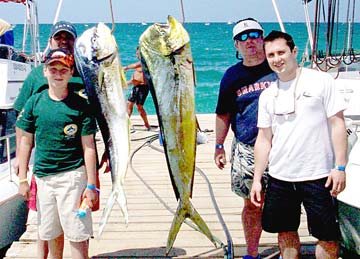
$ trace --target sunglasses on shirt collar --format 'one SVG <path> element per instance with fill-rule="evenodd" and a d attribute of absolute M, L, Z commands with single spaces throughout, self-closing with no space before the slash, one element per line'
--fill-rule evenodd
<path fill-rule="evenodd" d="M 249 32 L 240 34 L 235 37 L 235 40 L 242 41 L 246 41 L 248 38 L 253 39 L 257 39 L 262 36 L 262 33 L 258 31 L 251 31 Z"/>

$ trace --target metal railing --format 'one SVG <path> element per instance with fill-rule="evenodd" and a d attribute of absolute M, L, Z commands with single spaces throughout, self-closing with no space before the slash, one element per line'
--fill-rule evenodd
<path fill-rule="evenodd" d="M 7 159 L 6 163 L 8 164 L 8 167 L 9 181 L 13 181 L 12 176 L 11 156 L 10 145 L 10 139 L 14 137 L 15 139 L 16 133 L 11 133 L 13 134 L 10 134 L 0 137 L 0 141 L 1 141 L 5 140 L 6 144 L 6 155 Z"/>

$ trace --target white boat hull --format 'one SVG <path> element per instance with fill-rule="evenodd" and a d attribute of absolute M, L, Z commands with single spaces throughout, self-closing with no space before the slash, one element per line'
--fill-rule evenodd
<path fill-rule="evenodd" d="M 338 195 L 339 207 L 339 220 L 342 238 L 342 246 L 349 251 L 355 254 L 360 255 L 360 190 L 359 186 L 360 180 L 360 140 L 358 140 L 352 149 L 349 156 L 348 163 L 346 167 L 346 187 L 344 191 Z"/>
<path fill-rule="evenodd" d="M 18 95 L 21 88 L 23 82 L 31 70 L 31 65 L 27 63 L 18 62 L 13 60 L 7 59 L 0 59 L 0 76 L 1 74 L 0 81 L 0 108 L 10 108 Z"/>
<path fill-rule="evenodd" d="M 15 150 L 15 140 L 14 135 L 8 145 L 4 139 L 0 141 L 0 227 L 0 250 L 8 246 L 14 241 L 18 240 L 25 231 L 28 212 L 27 203 L 18 193 L 18 177 L 10 172 L 11 167 L 8 156 L 13 157 Z M 23 63 L 9 59 L 4 59 L 0 58 L 0 131 L 0 137 L 7 136 L 10 134 L 14 134 L 15 128 L 16 112 L 11 108 L 19 92 L 24 81 L 31 70 L 31 65 L 27 63 Z M 9 144 L 10 150 L 8 153 L 7 149 Z"/>

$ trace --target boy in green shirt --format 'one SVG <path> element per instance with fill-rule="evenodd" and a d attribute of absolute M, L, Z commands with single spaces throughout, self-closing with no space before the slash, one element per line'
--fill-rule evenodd
<path fill-rule="evenodd" d="M 38 223 L 40 240 L 48 240 L 50 253 L 53 258 L 63 258 L 63 247 L 58 239 L 63 233 L 70 242 L 72 259 L 88 259 L 88 241 L 92 234 L 92 226 L 91 213 L 87 213 L 85 217 L 80 218 L 76 214 L 82 198 L 86 198 L 90 209 L 99 197 L 95 189 L 96 179 L 96 153 L 94 139 L 96 131 L 96 124 L 87 101 L 69 89 L 73 86 L 69 81 L 74 71 L 74 57 L 67 49 L 57 49 L 52 51 L 47 55 L 43 72 L 48 81 L 48 89 L 34 95 L 29 99 L 19 117 L 16 126 L 25 131 L 20 140 L 19 157 L 19 177 L 20 181 L 19 192 L 25 199 L 29 199 L 30 189 L 27 180 L 27 169 L 34 138 L 36 143 L 35 160 L 33 169 L 38 187 Z"/>

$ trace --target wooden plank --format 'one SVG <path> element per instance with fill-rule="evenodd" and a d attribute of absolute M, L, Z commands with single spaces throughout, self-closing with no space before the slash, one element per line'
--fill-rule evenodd
<path fill-rule="evenodd" d="M 101 186 L 101 210 L 93 213 L 94 231 L 94 238 L 90 240 L 90 254 L 92 258 L 164 258 L 168 232 L 173 219 L 177 204 L 171 185 L 164 154 L 157 150 L 163 150 L 157 139 L 137 151 L 151 136 L 158 136 L 157 128 L 150 132 L 143 130 L 141 118 L 137 116 L 131 116 L 132 124 L 136 130 L 131 134 L 131 151 L 135 152 L 125 180 L 125 190 L 127 197 L 130 224 L 126 227 L 119 206 L 114 206 L 107 224 L 101 237 L 97 236 L 98 227 L 103 209 L 111 189 L 111 183 L 110 174 L 100 174 Z M 235 257 L 239 258 L 246 254 L 245 243 L 241 221 L 241 212 L 243 205 L 243 200 L 231 192 L 230 181 L 230 161 L 224 170 L 219 170 L 214 163 L 213 157 L 215 138 L 215 114 L 202 114 L 197 116 L 201 128 L 210 130 L 206 134 L 209 142 L 197 146 L 197 160 L 196 166 L 204 172 L 211 184 L 217 203 L 231 235 L 235 248 Z M 171 257 L 182 258 L 224 258 L 224 250 L 220 248 L 216 249 L 206 237 L 185 223 L 181 228 L 175 242 Z M 218 219 L 210 197 L 208 182 L 196 171 L 194 181 L 193 198 L 192 202 L 209 226 L 214 235 L 225 245 L 227 244 L 226 236 Z M 21 238 L 19 242 L 15 242 L 7 252 L 6 258 L 36 259 L 36 241 L 37 237 L 36 218 L 33 217 L 29 222 L 28 229 Z M 261 239 L 261 251 L 263 255 L 268 255 L 277 251 L 277 240 L 276 235 L 264 232 Z M 299 231 L 302 242 L 314 243 L 315 239 L 308 235 L 305 217 L 303 214 Z M 101 136 L 97 134 L 96 138 L 100 156 L 104 149 Z M 68 242 L 66 241 L 64 259 L 71 258 Z M 228 136 L 225 147 L 229 156 L 232 137 Z M 157 125 L 156 116 L 148 116 L 151 125 Z"/>

